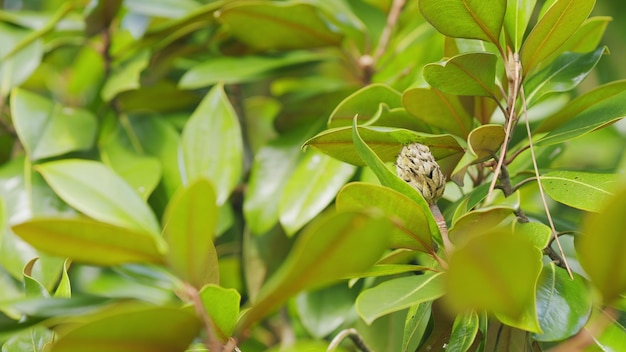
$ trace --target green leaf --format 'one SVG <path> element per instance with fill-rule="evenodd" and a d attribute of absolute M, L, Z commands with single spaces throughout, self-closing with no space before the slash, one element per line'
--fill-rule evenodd
<path fill-rule="evenodd" d="M 504 22 L 505 33 L 507 40 L 514 52 L 518 52 L 522 44 L 522 40 L 533 12 L 537 0 L 508 0 Z"/>
<path fill-rule="evenodd" d="M 11 93 L 11 112 L 16 131 L 31 161 L 59 155 L 74 151 L 85 150 L 92 147 L 96 133 L 97 125 L 96 117 L 89 111 L 77 108 L 65 107 L 39 95 L 17 88 Z"/>
<path fill-rule="evenodd" d="M 330 334 L 342 325 L 346 320 L 350 319 L 350 315 L 353 311 L 354 302 L 359 291 L 355 288 L 350 288 L 344 281 L 332 286 L 311 292 L 304 292 L 298 295 L 295 302 L 296 308 L 300 319 L 307 331 L 317 338 L 322 339 Z"/>
<path fill-rule="evenodd" d="M 436 135 L 417 132 L 404 129 L 377 127 L 358 127 L 359 134 L 383 162 L 394 162 L 403 145 L 417 142 L 428 146 L 431 152 L 436 159 L 445 175 L 449 175 L 463 155 L 464 151 L 457 140 L 452 135 Z M 321 151 L 337 159 L 354 165 L 361 166 L 366 165 L 358 153 L 353 142 L 351 126 L 330 129 L 320 133 L 307 141 L 305 144 Z"/>
<path fill-rule="evenodd" d="M 554 61 L 530 77 L 524 84 L 525 95 L 529 106 L 533 105 L 540 100 L 540 98 L 550 93 L 568 91 L 576 87 L 579 83 L 583 81 L 599 61 L 606 49 L 604 46 L 590 53 L 582 54 L 567 52 L 563 53 Z"/>
<path fill-rule="evenodd" d="M 227 289 L 213 284 L 209 284 L 202 288 L 199 295 L 205 310 L 211 319 L 216 332 L 222 341 L 226 341 L 233 333 L 239 314 L 239 310 L 241 298 L 240 294 L 234 289 Z"/>
<path fill-rule="evenodd" d="M 552 54 L 564 44 L 568 38 L 574 34 L 583 23 L 594 7 L 595 0 L 560 0 L 553 3 L 545 13 L 539 20 L 524 42 L 521 51 L 521 63 L 525 73 L 527 73 L 531 71 L 541 62 Z"/>
<path fill-rule="evenodd" d="M 449 230 L 449 236 L 451 241 L 458 245 L 465 243 L 475 237 L 483 235 L 486 229 L 491 229 L 496 227 L 500 224 L 514 216 L 514 211 L 509 207 L 496 206 L 477 209 L 466 213 L 454 221 L 453 225 Z"/>
<path fill-rule="evenodd" d="M 446 351 L 456 352 L 457 351 L 463 352 L 468 351 L 474 342 L 479 328 L 479 318 L 477 313 L 473 311 L 461 314 L 455 318 Z"/>
<path fill-rule="evenodd" d="M 140 73 L 149 66 L 150 55 L 147 50 L 142 50 L 131 58 L 121 63 L 114 67 L 111 74 L 108 78 L 101 90 L 101 95 L 102 99 L 108 102 L 121 92 L 137 89 L 140 87 Z"/>
<path fill-rule="evenodd" d="M 328 123 L 328 128 L 336 127 L 351 126 L 353 117 L 357 114 L 359 121 L 363 122 L 372 119 L 378 111 L 381 104 L 385 104 L 388 108 L 396 108 L 402 106 L 401 94 L 388 86 L 383 84 L 371 84 L 355 92 L 346 98 L 335 108 L 330 117 Z"/>
<path fill-rule="evenodd" d="M 110 308 L 100 314 L 84 320 L 59 334 L 51 349 L 52 352 L 75 352 L 82 351 L 103 352 L 107 351 L 130 352 L 144 351 L 161 352 L 182 351 L 186 349 L 199 332 L 201 327 L 201 322 L 191 311 L 177 308 L 163 307 L 122 307 Z"/>
<path fill-rule="evenodd" d="M 429 227 L 431 236 L 441 244 L 443 243 L 439 229 L 428 204 L 420 193 L 403 180 L 398 177 L 396 173 L 391 171 L 366 143 L 362 139 L 356 126 L 356 118 L 355 117 L 352 128 L 354 147 L 361 158 L 372 170 L 383 186 L 391 188 L 405 195 L 415 202 L 423 211 L 426 217 Z"/>
<path fill-rule="evenodd" d="M 71 261 L 68 257 L 64 262 L 63 269 L 59 283 L 54 293 L 54 297 L 67 298 L 71 298 L 71 284 L 70 279 L 68 273 L 70 267 Z"/>
<path fill-rule="evenodd" d="M 540 325 L 544 334 L 534 334 L 533 339 L 540 341 L 555 341 L 567 339 L 580 331 L 584 326 L 589 318 L 592 307 L 592 301 L 590 293 L 584 278 L 575 273 L 572 281 L 565 269 L 557 267 L 553 262 L 543 268 L 538 282 L 537 293 L 537 309 Z"/>
<path fill-rule="evenodd" d="M 432 86 L 443 92 L 450 94 L 466 96 L 488 96 L 495 97 L 494 88 L 497 57 L 492 53 L 475 52 L 473 53 L 466 53 L 455 56 L 443 62 L 428 64 L 423 68 L 424 79 Z"/>
<path fill-rule="evenodd" d="M 584 219 L 582 235 L 576 237 L 575 245 L 580 263 L 594 285 L 602 293 L 605 304 L 610 304 L 626 292 L 626 257 L 622 254 L 626 244 L 626 236 L 623 235 L 623 231 L 626 227 L 626 218 L 623 213 L 626 206 L 626 188 L 622 187 L 619 191 L 615 192 L 614 196 L 605 201 L 597 213 L 588 214 Z"/>
<path fill-rule="evenodd" d="M 5 23 L 0 23 L 0 35 L 3 39 L 3 44 L 0 48 L 0 96 L 3 100 L 7 96 L 12 88 L 18 86 L 22 83 L 36 70 L 40 63 L 43 55 L 44 49 L 43 40 L 38 38 L 9 58 L 5 58 L 5 55 L 13 51 L 15 47 L 28 37 L 31 32 L 18 29 Z"/>
<path fill-rule="evenodd" d="M 500 33 L 505 16 L 506 6 L 506 0 L 485 1 L 475 0 L 420 0 L 419 7 L 422 14 L 438 31 L 447 36 L 458 38 L 478 39 L 490 42 L 498 45 Z"/>
<path fill-rule="evenodd" d="M 244 329 L 279 307 L 290 297 L 300 291 L 321 287 L 354 273 L 365 271 L 378 260 L 387 246 L 387 237 L 382 235 L 391 230 L 391 225 L 388 221 L 378 218 L 373 218 L 362 213 L 348 212 L 323 216 L 310 225 L 301 233 L 289 254 L 279 269 L 262 288 L 255 301 L 238 323 L 238 331 Z"/>
<path fill-rule="evenodd" d="M 282 194 L 287 183 L 288 178 L 296 167 L 298 161 L 302 154 L 298 146 L 304 142 L 305 135 L 308 135 L 308 131 L 295 131 L 277 138 L 260 149 L 256 154 L 252 165 L 243 207 L 246 223 L 252 233 L 259 235 L 267 232 L 278 222 L 279 214 L 279 204 Z"/>
<path fill-rule="evenodd" d="M 560 143 L 576 138 L 606 126 L 625 117 L 626 115 L 626 92 L 623 91 L 599 102 L 584 110 L 564 124 L 553 130 L 535 143 L 536 146 L 542 146 Z"/>
<path fill-rule="evenodd" d="M 578 209 L 589 211 L 598 212 L 607 200 L 612 195 L 611 191 L 618 178 L 617 174 L 602 174 L 574 171 L 553 171 L 541 176 L 542 184 L 546 192 L 550 197 L 559 202 Z"/>
<path fill-rule="evenodd" d="M 354 274 L 347 278 L 379 277 L 382 276 L 390 276 L 400 274 L 411 273 L 415 273 L 421 271 L 426 271 L 433 270 L 433 268 L 429 266 L 420 265 L 404 264 L 376 264 L 370 268 L 366 271 Z"/>
<path fill-rule="evenodd" d="M 470 133 L 473 123 L 472 118 L 464 108 L 457 96 L 445 93 L 433 88 L 413 88 L 405 91 L 402 98 L 406 111 L 415 116 L 429 125 L 437 127 L 459 136 L 466 137 Z"/>
<path fill-rule="evenodd" d="M 458 178 L 462 179 L 468 166 L 488 160 L 494 157 L 505 139 L 505 132 L 501 125 L 483 125 L 471 131 L 467 138 L 468 142 L 468 148 L 462 159 L 458 164 L 453 172 L 453 179 Z"/>
<path fill-rule="evenodd" d="M 32 271 L 34 266 L 38 259 L 39 258 L 33 258 L 26 264 L 24 268 L 22 273 L 24 284 L 24 294 L 28 297 L 49 297 L 50 295 L 47 289 L 38 281 L 32 277 Z"/>
<path fill-rule="evenodd" d="M 535 132 L 544 132 L 553 130 L 561 126 L 570 121 L 585 110 L 595 105 L 600 105 L 605 103 L 626 90 L 626 80 L 618 80 L 597 87 L 577 97 L 557 112 L 543 120 Z M 619 98 L 619 100 L 623 100 L 623 98 Z"/>
<path fill-rule="evenodd" d="M 528 222 L 524 223 L 517 221 L 513 223 L 513 230 L 515 234 L 520 235 L 530 240 L 537 248 L 542 249 L 546 248 L 548 246 L 550 239 L 552 235 L 552 231 L 550 227 L 542 223 L 538 222 Z"/>
<path fill-rule="evenodd" d="M 391 219 L 396 228 L 388 235 L 391 248 L 406 248 L 430 253 L 434 251 L 428 219 L 423 210 L 410 198 L 390 188 L 366 183 L 350 183 L 342 188 L 336 199 L 336 207 L 338 211 L 376 209 Z"/>
<path fill-rule="evenodd" d="M 248 1 L 228 4 L 221 9 L 217 19 L 228 27 L 232 35 L 249 46 L 258 50 L 303 49 L 336 45 L 341 41 L 342 35 L 329 28 L 329 23 L 313 5 L 299 2 L 284 2 L 280 3 L 259 1 Z"/>
<path fill-rule="evenodd" d="M 535 287 L 542 267 L 541 258 L 543 253 L 527 239 L 513 234 L 505 228 L 490 229 L 485 227 L 486 233 L 468 240 L 466 244 L 458 247 L 449 259 L 449 269 L 446 276 L 447 280 L 447 293 L 445 297 L 451 308 L 462 313 L 468 309 L 483 310 L 493 313 L 505 324 L 532 332 L 541 332 L 535 309 Z"/>
<path fill-rule="evenodd" d="M 2 352 L 33 352 L 46 351 L 46 349 L 54 339 L 55 335 L 52 331 L 43 326 L 35 326 L 35 327 L 24 330 L 12 335 L 2 346 Z"/>
<path fill-rule="evenodd" d="M 412 352 L 416 351 L 425 334 L 430 319 L 432 302 L 431 301 L 428 301 L 415 305 L 409 308 L 404 326 L 404 330 L 402 348 L 402 352 Z"/>
<path fill-rule="evenodd" d="M 34 247 L 48 253 L 63 257 L 68 257 L 77 262 L 98 265 L 117 265 L 125 263 L 160 263 L 164 260 L 154 236 L 140 232 L 86 219 L 57 219 L 35 219 L 13 226 L 12 230 L 19 236 Z"/>
<path fill-rule="evenodd" d="M 612 18 L 607 16 L 598 16 L 594 17 L 588 18 L 557 52 L 557 53 L 562 50 L 580 53 L 587 53 L 596 49 L 600 43 L 607 27 Z"/>
<path fill-rule="evenodd" d="M 204 177 L 209 179 L 215 187 L 217 194 L 217 200 L 219 205 L 223 204 L 237 184 L 241 176 L 243 165 L 243 145 L 241 132 L 236 113 L 224 91 L 223 85 L 215 85 L 207 94 L 186 123 L 182 135 L 182 150 L 185 173 L 184 179 L 189 183 L 195 179 Z"/>
<path fill-rule="evenodd" d="M 181 17 L 198 8 L 199 6 L 198 2 L 191 0 L 159 0 L 147 2 L 139 0 L 127 0 L 123 2 L 130 12 L 153 17 L 177 18 Z"/>
<path fill-rule="evenodd" d="M 155 216 L 148 206 L 132 188 L 110 169 L 99 162 L 86 160 L 72 159 L 66 159 L 37 165 L 36 170 L 40 172 L 51 187 L 61 198 L 76 209 L 97 220 L 119 226 L 150 233 L 157 238 L 160 234 L 160 226 Z"/>
<path fill-rule="evenodd" d="M 352 176 L 356 170 L 354 166 L 347 164 L 311 149 L 303 158 L 287 182 L 279 204 L 279 220 L 288 235 L 293 235 L 327 206 L 335 197 L 338 191 Z"/>
<path fill-rule="evenodd" d="M 386 281 L 372 288 L 363 291 L 356 300 L 356 307 L 357 311 L 367 324 L 371 324 L 375 320 L 381 316 L 405 309 L 420 303 L 434 300 L 444 295 L 445 291 L 444 284 L 443 273 L 429 274 L 403 277 Z"/>
<path fill-rule="evenodd" d="M 309 63 L 313 63 L 324 59 L 323 55 L 306 51 L 291 51 L 285 53 L 270 55 L 255 55 L 236 57 L 223 56 L 212 58 L 194 66 L 183 75 L 179 83 L 179 87 L 185 89 L 193 89 L 213 85 L 221 82 L 225 84 L 241 83 L 253 81 L 270 76 L 277 70 L 282 68 Z"/>
<path fill-rule="evenodd" d="M 206 284 L 219 284 L 218 256 L 213 242 L 217 224 L 218 208 L 216 204 L 216 196 L 212 186 L 207 180 L 197 179 L 193 183 L 176 193 L 169 203 L 164 216 L 164 227 L 163 236 L 169 247 L 166 258 L 168 264 L 180 279 L 199 289 Z"/>

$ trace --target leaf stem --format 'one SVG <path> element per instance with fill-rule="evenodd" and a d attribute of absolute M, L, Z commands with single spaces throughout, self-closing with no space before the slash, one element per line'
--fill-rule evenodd
<path fill-rule="evenodd" d="M 343 330 L 336 335 L 331 342 L 327 348 L 327 352 L 331 352 L 336 350 L 339 346 L 342 341 L 346 338 L 350 338 L 358 349 L 363 352 L 372 352 L 372 350 L 368 347 L 363 339 L 356 329 L 352 328 Z"/>

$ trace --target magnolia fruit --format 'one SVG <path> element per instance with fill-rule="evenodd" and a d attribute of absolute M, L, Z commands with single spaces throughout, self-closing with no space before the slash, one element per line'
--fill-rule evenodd
<path fill-rule="evenodd" d="M 404 146 L 397 157 L 396 164 L 396 169 L 397 175 L 422 194 L 425 200 L 430 204 L 435 204 L 438 199 L 443 195 L 445 187 L 446 181 L 445 177 L 427 146 L 417 143 L 413 143 Z"/>

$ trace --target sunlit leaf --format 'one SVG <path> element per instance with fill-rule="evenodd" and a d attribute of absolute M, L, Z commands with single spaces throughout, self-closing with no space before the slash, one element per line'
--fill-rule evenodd
<path fill-rule="evenodd" d="M 423 0 L 419 2 L 420 11 L 423 15 L 437 30 L 447 36 L 454 37 L 485 40 L 497 44 L 499 43 L 499 36 L 504 19 L 506 8 L 506 0 L 487 1 L 473 0 Z"/>
<path fill-rule="evenodd" d="M 207 180 L 198 179 L 187 187 L 183 189 L 172 198 L 166 210 L 164 217 L 164 227 L 163 236 L 168 245 L 169 249 L 166 255 L 167 262 L 179 278 L 199 289 L 206 284 L 219 284 L 219 274 L 217 253 L 213 242 L 216 230 L 218 211 L 215 193 L 212 186 Z"/>
<path fill-rule="evenodd" d="M 435 300 L 440 297 L 445 293 L 444 282 L 442 273 L 435 274 L 417 275 L 393 279 L 384 282 L 372 288 L 363 291 L 356 300 L 356 309 L 360 316 L 369 324 L 381 316 L 405 309 L 412 306 L 423 302 Z"/>
<path fill-rule="evenodd" d="M 461 159 L 453 172 L 453 179 L 458 175 L 462 177 L 469 166 L 478 163 L 494 158 L 496 154 L 503 142 L 505 137 L 505 132 L 501 125 L 483 125 L 471 131 L 467 138 L 468 140 L 468 148 L 462 159 Z"/>
<path fill-rule="evenodd" d="M 95 138 L 97 126 L 96 118 L 91 112 L 81 109 L 63 106 L 44 97 L 22 89 L 15 89 L 11 95 L 11 112 L 16 131 L 31 160 L 36 160 L 75 151 L 89 149 L 93 144 Z"/>
<path fill-rule="evenodd" d="M 59 282 L 56 289 L 54 293 L 54 297 L 69 298 L 71 297 L 71 282 L 68 273 L 71 263 L 71 259 L 67 258 L 64 263 L 63 268 Z"/>
<path fill-rule="evenodd" d="M 563 340 L 574 335 L 583 328 L 590 316 L 592 305 L 589 289 L 583 277 L 575 273 L 571 280 L 566 270 L 558 267 L 553 262 L 544 267 L 540 276 L 537 289 L 537 309 L 539 322 L 544 334 L 534 334 L 534 339 L 541 341 L 554 341 Z"/>
<path fill-rule="evenodd" d="M 496 227 L 500 224 L 508 219 L 510 221 L 514 214 L 512 209 L 508 207 L 495 206 L 493 207 L 487 207 L 470 211 L 456 219 L 449 231 L 449 237 L 452 242 L 456 244 L 460 244 L 465 243 L 473 238 L 484 234 L 486 229 L 491 229 Z"/>
<path fill-rule="evenodd" d="M 276 309 L 290 297 L 302 290 L 312 289 L 326 285 L 354 273 L 361 272 L 371 266 L 379 259 L 387 245 L 388 240 L 383 234 L 390 232 L 391 225 L 388 221 L 378 218 L 373 218 L 362 213 L 348 212 L 323 216 L 310 225 L 301 233 L 285 261 L 278 270 L 263 287 L 249 309 L 238 323 L 239 329 L 245 328 Z"/>
<path fill-rule="evenodd" d="M 215 85 L 207 94 L 186 123 L 182 136 L 182 155 L 184 166 L 184 178 L 188 183 L 197 178 L 208 178 L 214 186 L 217 193 L 217 201 L 220 205 L 224 203 L 239 181 L 243 167 L 243 145 L 240 127 L 236 113 L 224 91 L 223 85 Z"/>
<path fill-rule="evenodd" d="M 470 133 L 472 126 L 472 118 L 464 108 L 457 96 L 445 93 L 433 88 L 413 88 L 405 91 L 402 98 L 403 104 L 407 111 L 429 125 L 437 127 L 456 135 L 465 137 Z"/>
<path fill-rule="evenodd" d="M 240 294 L 234 289 L 227 289 L 213 284 L 209 284 L 202 288 L 199 295 L 205 310 L 211 319 L 218 335 L 222 341 L 226 341 L 233 333 L 239 314 L 239 310 L 241 298 Z"/>
<path fill-rule="evenodd" d="M 109 101 L 115 97 L 118 94 L 125 91 L 136 89 L 140 87 L 140 74 L 148 66 L 150 57 L 148 50 L 143 50 L 134 56 L 114 67 L 111 74 L 102 88 L 101 93 L 102 99 Z"/>
<path fill-rule="evenodd" d="M 480 53 L 476 52 L 457 55 L 441 63 L 435 63 L 429 64 L 424 67 L 424 79 L 432 86 L 445 93 L 458 95 L 477 96 L 495 96 L 494 90 L 496 66 L 497 57 L 490 53 Z"/>
<path fill-rule="evenodd" d="M 317 215 L 334 199 L 337 192 L 352 176 L 356 170 L 354 166 L 342 162 L 316 151 L 310 150 L 304 157 L 289 178 L 279 203 L 279 219 L 287 234 L 292 235 Z"/>
<path fill-rule="evenodd" d="M 416 351 L 425 334 L 430 319 L 432 302 L 431 301 L 427 301 L 410 307 L 407 313 L 406 321 L 404 325 L 404 331 L 402 347 L 402 352 L 411 352 Z"/>
<path fill-rule="evenodd" d="M 351 126 L 353 117 L 357 115 L 360 122 L 368 121 L 376 114 L 379 108 L 380 104 L 384 104 L 390 108 L 396 108 L 402 106 L 401 94 L 395 90 L 386 85 L 380 84 L 373 84 L 365 87 L 345 98 L 333 111 L 329 119 L 328 126 L 333 127 Z"/>
<path fill-rule="evenodd" d="M 0 24 L 0 35 L 3 39 L 3 44 L 0 48 L 0 97 L 5 98 L 9 93 L 12 88 L 18 86 L 27 79 L 40 64 L 44 50 L 43 40 L 39 38 L 36 39 L 9 58 L 3 57 L 10 52 L 30 34 L 29 32 L 9 25 L 4 22 Z"/>
<path fill-rule="evenodd" d="M 607 200 L 612 195 L 611 190 L 616 184 L 618 177 L 616 174 L 604 174 L 574 171 L 552 171 L 541 176 L 542 184 L 547 194 L 552 198 L 557 201 L 575 208 L 595 212 L 599 211 Z"/>
<path fill-rule="evenodd" d="M 507 42 L 512 44 L 511 46 L 515 52 L 518 52 L 521 46 L 523 38 L 537 0 L 508 0 L 504 22 L 504 26 Z"/>
<path fill-rule="evenodd" d="M 590 278 L 593 284 L 602 294 L 605 302 L 609 304 L 617 299 L 626 292 L 626 257 L 622 254 L 626 244 L 626 238 L 623 234 L 623 230 L 626 226 L 626 218 L 623 213 L 626 206 L 626 188 L 622 187 L 619 191 L 615 192 L 614 196 L 604 201 L 598 212 L 587 215 L 583 225 L 583 234 L 576 237 L 576 249 L 580 263 Z"/>

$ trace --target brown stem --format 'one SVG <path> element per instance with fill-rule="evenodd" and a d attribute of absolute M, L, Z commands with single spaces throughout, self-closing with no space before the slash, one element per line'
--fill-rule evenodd
<path fill-rule="evenodd" d="M 333 338 L 327 349 L 327 352 L 331 352 L 338 348 L 340 343 L 346 338 L 350 338 L 358 349 L 363 352 L 372 352 L 372 350 L 367 346 L 365 342 L 356 329 L 352 328 L 343 330 Z"/>
<path fill-rule="evenodd" d="M 439 228 L 441 235 L 446 255 L 447 257 L 453 251 L 454 247 L 449 238 L 447 225 L 445 219 L 440 210 L 437 204 L 430 204 L 429 206 L 435 220 Z"/>
<path fill-rule="evenodd" d="M 209 351 L 221 351 L 225 347 L 218 337 L 214 330 L 214 326 L 213 322 L 211 318 L 205 309 L 198 292 L 196 288 L 186 283 L 185 282 L 184 292 L 185 296 L 192 301 L 197 315 L 201 318 L 205 330 L 206 336 L 204 343 Z"/>

